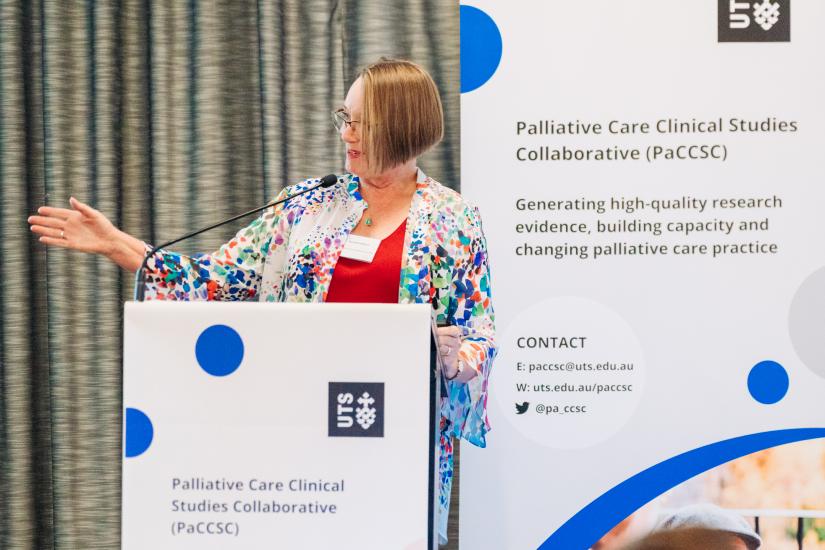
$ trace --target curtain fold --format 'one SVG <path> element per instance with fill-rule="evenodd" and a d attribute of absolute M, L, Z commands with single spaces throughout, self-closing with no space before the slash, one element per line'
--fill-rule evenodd
<path fill-rule="evenodd" d="M 30 233 L 25 218 L 43 204 L 66 207 L 70 195 L 91 203 L 122 229 L 149 242 L 158 242 L 267 201 L 285 185 L 342 170 L 344 149 L 331 123 L 330 112 L 341 103 L 357 68 L 383 55 L 409 58 L 425 66 L 437 81 L 444 101 L 447 131 L 444 142 L 420 161 L 424 171 L 455 189 L 459 182 L 459 103 L 458 3 L 451 0 L 288 0 L 182 1 L 120 0 L 75 2 L 67 0 L 0 0 L 0 371 L 0 549 L 119 548 L 120 487 L 122 302 L 131 297 L 134 278 L 101 258 L 42 247 Z M 181 244 L 181 252 L 211 250 L 241 228 L 238 224 Z"/>

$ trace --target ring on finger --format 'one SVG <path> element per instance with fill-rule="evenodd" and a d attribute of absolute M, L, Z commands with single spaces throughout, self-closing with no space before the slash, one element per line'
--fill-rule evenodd
<path fill-rule="evenodd" d="M 65 237 L 64 230 L 61 230 L 60 233 L 60 239 L 65 239 Z"/>

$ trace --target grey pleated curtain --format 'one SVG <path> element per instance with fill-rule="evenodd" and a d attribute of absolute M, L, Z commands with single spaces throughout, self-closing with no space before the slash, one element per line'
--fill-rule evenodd
<path fill-rule="evenodd" d="M 0 549 L 115 548 L 119 546 L 120 482 L 122 302 L 132 295 L 133 277 L 99 258 L 42 247 L 29 233 L 25 218 L 43 203 L 65 207 L 71 194 L 95 206 L 124 230 L 153 243 L 262 203 L 288 183 L 343 170 L 343 148 L 328 115 L 342 101 L 356 68 L 383 55 L 406 57 L 425 65 L 440 85 L 448 120 L 445 142 L 421 161 L 424 170 L 447 185 L 458 187 L 458 3 L 451 0 L 392 0 L 156 1 L 140 0 L 98 1 L 0 0 Z M 182 252 L 213 249 L 241 226 L 237 225 L 181 245 Z"/>

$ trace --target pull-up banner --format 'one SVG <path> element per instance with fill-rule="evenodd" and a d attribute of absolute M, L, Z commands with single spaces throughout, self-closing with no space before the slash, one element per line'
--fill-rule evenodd
<path fill-rule="evenodd" d="M 486 450 L 463 445 L 460 546 L 464 549 L 608 549 L 669 524 L 722 525 L 754 548 L 760 538 L 765 549 L 797 548 L 797 538 L 816 544 L 825 524 L 825 226 L 825 32 L 825 3 L 817 0 L 620 1 L 476 0 L 462 7 L 462 193 L 481 210 L 490 252 L 500 353 L 491 375 L 489 407 L 492 429 Z"/>

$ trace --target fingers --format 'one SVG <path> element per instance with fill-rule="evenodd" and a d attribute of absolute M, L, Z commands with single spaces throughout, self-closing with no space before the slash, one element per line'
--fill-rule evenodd
<path fill-rule="evenodd" d="M 455 336 L 457 337 L 461 335 L 461 331 L 460 327 L 453 325 L 447 326 L 437 327 L 437 333 L 440 337 L 441 335 L 448 336 Z"/>
<path fill-rule="evenodd" d="M 60 220 L 68 220 L 71 216 L 75 216 L 79 213 L 87 217 L 91 217 L 97 215 L 97 210 L 71 196 L 69 200 L 72 209 L 47 206 L 40 207 L 37 211 L 40 216 L 52 218 Z M 29 223 L 36 223 L 31 221 Z"/>
<path fill-rule="evenodd" d="M 450 378 L 454 377 L 456 371 L 459 351 L 461 344 L 461 329 L 457 326 L 447 326 L 443 327 L 437 327 L 436 333 L 442 366 L 447 377 Z"/>
<path fill-rule="evenodd" d="M 66 220 L 61 218 L 56 218 L 44 216 L 30 216 L 27 220 L 28 223 L 33 226 L 39 226 L 55 228 L 61 229 L 65 227 Z"/>
<path fill-rule="evenodd" d="M 438 340 L 440 346 L 449 346 L 456 349 L 460 344 L 460 335 L 461 333 L 459 327 L 453 326 L 448 326 L 446 327 L 438 327 L 436 333 Z"/>
<path fill-rule="evenodd" d="M 31 230 L 35 233 L 42 236 L 49 237 L 57 239 L 65 240 L 65 236 L 63 230 L 59 228 L 55 228 L 47 227 L 36 225 L 32 225 Z"/>
<path fill-rule="evenodd" d="M 38 240 L 42 243 L 47 245 L 60 247 L 65 248 L 71 247 L 66 239 L 50 237 L 46 236 L 41 236 Z"/>
<path fill-rule="evenodd" d="M 78 211 L 85 216 L 90 217 L 94 216 L 98 212 L 93 208 L 86 204 L 81 202 L 74 197 L 70 197 L 69 201 L 74 210 Z"/>
<path fill-rule="evenodd" d="M 47 245 L 77 250 L 85 252 L 98 253 L 100 248 L 101 233 L 106 229 L 105 224 L 106 219 L 96 210 L 72 197 L 70 199 L 71 209 L 48 206 L 39 207 L 36 215 L 29 216 L 27 220 L 32 232 L 40 236 L 39 241 Z"/>
<path fill-rule="evenodd" d="M 460 333 L 455 333 L 451 331 L 442 330 L 442 328 L 453 328 L 451 327 L 443 327 L 438 329 L 436 334 L 438 339 L 439 343 L 443 343 L 460 342 Z"/>
<path fill-rule="evenodd" d="M 451 329 L 455 327 L 439 327 L 437 334 L 439 352 L 445 362 L 452 363 L 457 356 L 461 344 L 461 340 L 459 336 L 453 334 L 454 330 L 442 330 L 445 329 Z"/>
<path fill-rule="evenodd" d="M 456 337 L 445 337 L 439 336 L 438 341 L 440 347 L 447 346 L 453 349 L 457 349 L 461 344 L 461 340 Z"/>
<path fill-rule="evenodd" d="M 43 206 L 38 209 L 38 214 L 45 216 L 52 217 L 65 220 L 75 213 L 70 209 L 53 207 L 47 206 Z"/>

